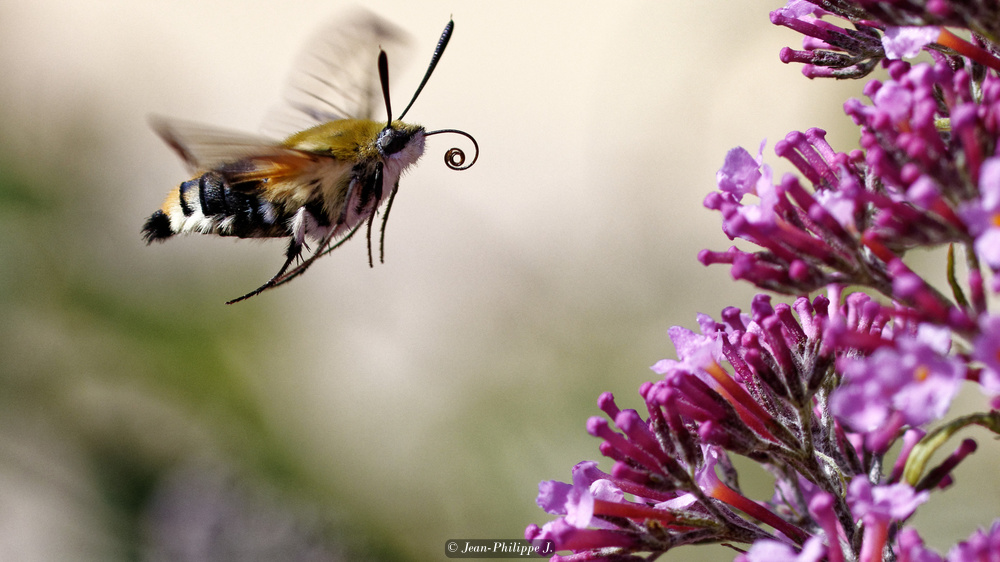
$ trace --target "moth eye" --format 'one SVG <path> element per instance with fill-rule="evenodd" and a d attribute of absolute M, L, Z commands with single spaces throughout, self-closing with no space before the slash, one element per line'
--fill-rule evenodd
<path fill-rule="evenodd" d="M 385 129 L 379 140 L 379 145 L 383 154 L 387 156 L 397 153 L 404 149 L 412 135 L 405 132 L 392 129 Z"/>

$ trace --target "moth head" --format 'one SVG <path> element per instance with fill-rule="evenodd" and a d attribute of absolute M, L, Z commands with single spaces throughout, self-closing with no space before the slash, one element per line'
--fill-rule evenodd
<path fill-rule="evenodd" d="M 378 62 L 379 77 L 387 114 L 386 126 L 380 131 L 376 144 L 378 149 L 384 159 L 392 159 L 408 163 L 414 162 L 424 152 L 424 140 L 426 136 L 443 133 L 457 133 L 469 138 L 475 146 L 475 154 L 472 162 L 465 166 L 465 153 L 459 148 L 450 148 L 445 155 L 446 166 L 453 169 L 466 169 L 472 166 L 478 158 L 478 145 L 472 136 L 460 130 L 450 129 L 437 130 L 428 132 L 422 126 L 405 124 L 401 120 L 410 109 L 429 79 L 450 39 L 454 25 L 453 21 L 449 21 L 432 56 L 431 61 L 421 82 L 414 93 L 410 101 L 397 120 L 393 120 L 390 99 L 387 55 L 384 51 L 380 51 Z"/>
<path fill-rule="evenodd" d="M 397 120 L 388 125 L 380 131 L 376 143 L 379 151 L 385 158 L 415 153 L 419 156 L 423 152 L 425 132 L 423 126 L 407 124 Z"/>

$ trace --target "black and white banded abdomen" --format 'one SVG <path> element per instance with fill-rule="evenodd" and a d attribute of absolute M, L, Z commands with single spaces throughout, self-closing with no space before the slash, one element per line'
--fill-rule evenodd
<path fill-rule="evenodd" d="M 248 184 L 242 184 L 240 189 L 233 189 L 219 172 L 209 172 L 183 183 L 170 192 L 161 209 L 152 214 L 143 227 L 143 235 L 147 243 L 162 240 L 181 233 L 198 233 L 245 238 L 264 237 L 279 237 L 289 235 L 288 224 L 290 217 L 278 207 L 259 196 L 260 189 L 246 189 Z"/>

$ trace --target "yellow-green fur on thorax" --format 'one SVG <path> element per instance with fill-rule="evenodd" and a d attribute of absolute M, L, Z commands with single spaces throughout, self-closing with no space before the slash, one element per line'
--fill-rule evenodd
<path fill-rule="evenodd" d="M 316 153 L 327 154 L 339 160 L 377 161 L 381 159 L 376 142 L 381 131 L 385 127 L 384 123 L 366 119 L 342 119 L 321 124 L 292 135 L 284 141 L 284 145 L 290 148 Z M 414 132 L 421 127 L 419 125 L 407 124 L 395 119 L 392 123 L 392 129 Z"/>

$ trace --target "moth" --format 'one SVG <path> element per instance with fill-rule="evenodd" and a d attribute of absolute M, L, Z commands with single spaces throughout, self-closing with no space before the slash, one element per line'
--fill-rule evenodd
<path fill-rule="evenodd" d="M 454 21 L 447 22 L 423 78 L 403 112 L 394 120 L 390 103 L 388 57 L 380 45 L 399 42 L 400 33 L 385 21 L 370 14 L 355 18 L 335 34 L 327 34 L 307 52 L 295 74 L 286 101 L 286 114 L 303 124 L 282 141 L 185 122 L 156 118 L 151 121 L 155 131 L 180 157 L 193 177 L 172 190 L 159 210 L 150 215 L 141 232 L 148 245 L 180 234 L 197 233 L 244 238 L 289 238 L 283 265 L 264 285 L 226 303 L 231 305 L 288 282 L 305 272 L 318 258 L 336 249 L 367 224 L 368 259 L 372 267 L 372 227 L 380 208 L 379 261 L 384 261 L 385 228 L 401 175 L 423 155 L 427 136 L 452 132 L 469 138 L 476 150 L 470 163 L 461 149 L 450 148 L 443 157 L 449 169 L 466 170 L 478 160 L 479 145 L 471 135 L 456 129 L 432 130 L 402 121 L 431 76 L 453 33 Z M 372 120 L 379 86 L 385 109 L 385 121 Z M 303 257 L 310 241 L 314 246 L 309 257 Z"/>

